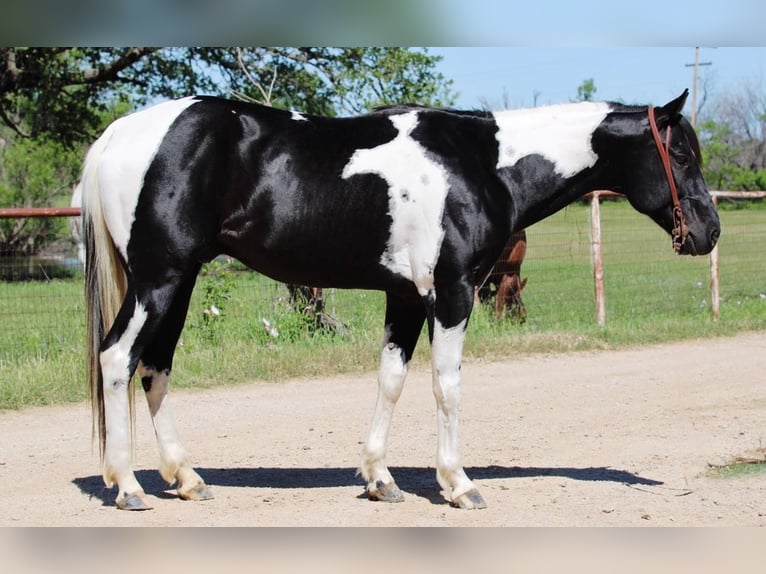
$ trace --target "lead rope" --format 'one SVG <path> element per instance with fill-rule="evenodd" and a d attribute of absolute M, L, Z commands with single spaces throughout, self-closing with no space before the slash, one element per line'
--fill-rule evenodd
<path fill-rule="evenodd" d="M 680 203 L 670 163 L 669 151 L 671 135 L 671 126 L 668 124 L 666 135 L 666 143 L 663 145 L 656 123 L 653 106 L 648 106 L 648 113 L 649 121 L 652 132 L 669 185 L 673 203 L 673 222 L 674 226 L 671 233 L 672 237 L 672 244 L 675 252 L 680 253 L 681 248 L 685 241 L 688 234 L 688 230 Z"/>

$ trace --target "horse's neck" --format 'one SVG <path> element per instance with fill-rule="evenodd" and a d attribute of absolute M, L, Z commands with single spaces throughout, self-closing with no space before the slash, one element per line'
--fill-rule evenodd
<path fill-rule="evenodd" d="M 498 157 L 497 169 L 502 179 L 509 179 L 507 186 L 513 197 L 516 224 L 527 226 L 548 216 L 574 201 L 594 184 L 597 174 L 588 169 L 595 166 L 598 159 L 591 146 L 592 134 L 612 109 L 609 104 L 600 102 L 583 102 L 579 103 L 498 112 L 494 114 L 497 125 Z"/>
<path fill-rule="evenodd" d="M 576 104 L 567 104 L 498 112 L 494 114 L 498 130 L 496 136 L 498 143 L 498 168 L 514 166 L 520 158 L 533 154 L 538 154 L 552 163 L 556 172 L 563 177 L 569 177 L 594 164 L 597 158 L 591 147 L 590 140 L 594 131 L 602 122 L 611 109 L 608 103 L 581 102 Z"/>
<path fill-rule="evenodd" d="M 589 173 L 587 174 L 578 174 L 567 180 L 561 186 L 553 186 L 547 185 L 543 182 L 538 182 L 526 184 L 522 192 L 516 191 L 516 187 L 510 187 L 511 191 L 513 208 L 511 224 L 513 229 L 526 228 L 550 216 L 571 204 L 587 193 L 597 189 L 606 188 L 598 183 L 598 173 Z"/>

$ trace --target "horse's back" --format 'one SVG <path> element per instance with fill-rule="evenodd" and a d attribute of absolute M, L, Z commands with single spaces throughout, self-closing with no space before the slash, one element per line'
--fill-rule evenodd
<path fill-rule="evenodd" d="M 460 241 L 475 214 L 461 211 L 475 208 L 481 198 L 457 199 L 451 209 L 446 208 L 449 194 L 489 188 L 474 181 L 485 170 L 473 164 L 476 147 L 495 146 L 494 129 L 486 130 L 486 119 L 420 108 L 397 108 L 352 118 L 325 118 L 210 97 L 193 97 L 161 104 L 116 121 L 102 137 L 108 138 L 98 163 L 103 207 L 114 241 L 129 263 L 147 260 L 155 264 L 152 273 L 163 267 L 176 267 L 228 253 L 256 270 L 286 282 L 327 286 L 378 288 L 395 278 L 430 284 L 442 243 Z"/>
<path fill-rule="evenodd" d="M 377 261 L 387 242 L 380 223 L 389 208 L 385 182 L 376 177 L 366 179 L 363 186 L 343 180 L 341 173 L 355 151 L 391 140 L 396 132 L 385 116 L 345 119 L 323 118 L 212 97 L 192 97 L 162 103 L 113 121 L 95 145 L 99 192 L 104 214 L 111 237 L 131 268 L 142 265 L 138 260 L 162 258 L 162 266 L 181 265 L 185 259 L 203 260 L 228 252 L 253 268 L 280 279 L 302 282 L 315 278 L 314 284 L 331 283 L 354 268 L 364 276 L 377 273 Z"/>

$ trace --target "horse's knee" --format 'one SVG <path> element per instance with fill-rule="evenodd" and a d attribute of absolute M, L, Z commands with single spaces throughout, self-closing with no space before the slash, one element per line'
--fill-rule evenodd
<path fill-rule="evenodd" d="M 395 403 L 400 397 L 407 372 L 407 366 L 402 348 L 394 343 L 390 342 L 384 346 L 381 356 L 378 378 L 379 386 L 381 394 L 389 401 Z"/>

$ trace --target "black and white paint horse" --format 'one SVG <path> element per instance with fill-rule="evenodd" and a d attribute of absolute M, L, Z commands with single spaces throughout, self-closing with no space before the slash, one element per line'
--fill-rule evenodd
<path fill-rule="evenodd" d="M 279 281 L 321 287 L 374 289 L 386 292 L 385 333 L 378 376 L 378 397 L 359 467 L 370 498 L 397 502 L 403 497 L 386 465 L 389 426 L 423 322 L 429 326 L 438 432 L 436 475 L 450 503 L 461 508 L 484 508 L 484 500 L 461 466 L 458 419 L 463 341 L 474 300 L 474 286 L 482 283 L 512 232 L 534 224 L 593 189 L 620 189 L 635 207 L 673 235 L 677 252 L 694 255 L 709 253 L 719 237 L 719 221 L 700 171 L 698 142 L 688 122 L 680 115 L 686 93 L 665 106 L 654 108 L 590 102 L 489 113 L 462 112 L 397 105 L 355 118 L 325 118 L 208 97 L 191 97 L 157 105 L 115 121 L 93 145 L 86 159 L 82 180 L 90 350 L 89 375 L 106 485 L 118 484 L 116 505 L 125 509 L 145 509 L 150 505 L 132 469 L 130 379 L 137 369 L 148 401 L 161 457 L 161 473 L 184 499 L 210 499 L 211 491 L 192 467 L 176 430 L 167 395 L 173 356 L 200 266 L 222 252 Z"/>

